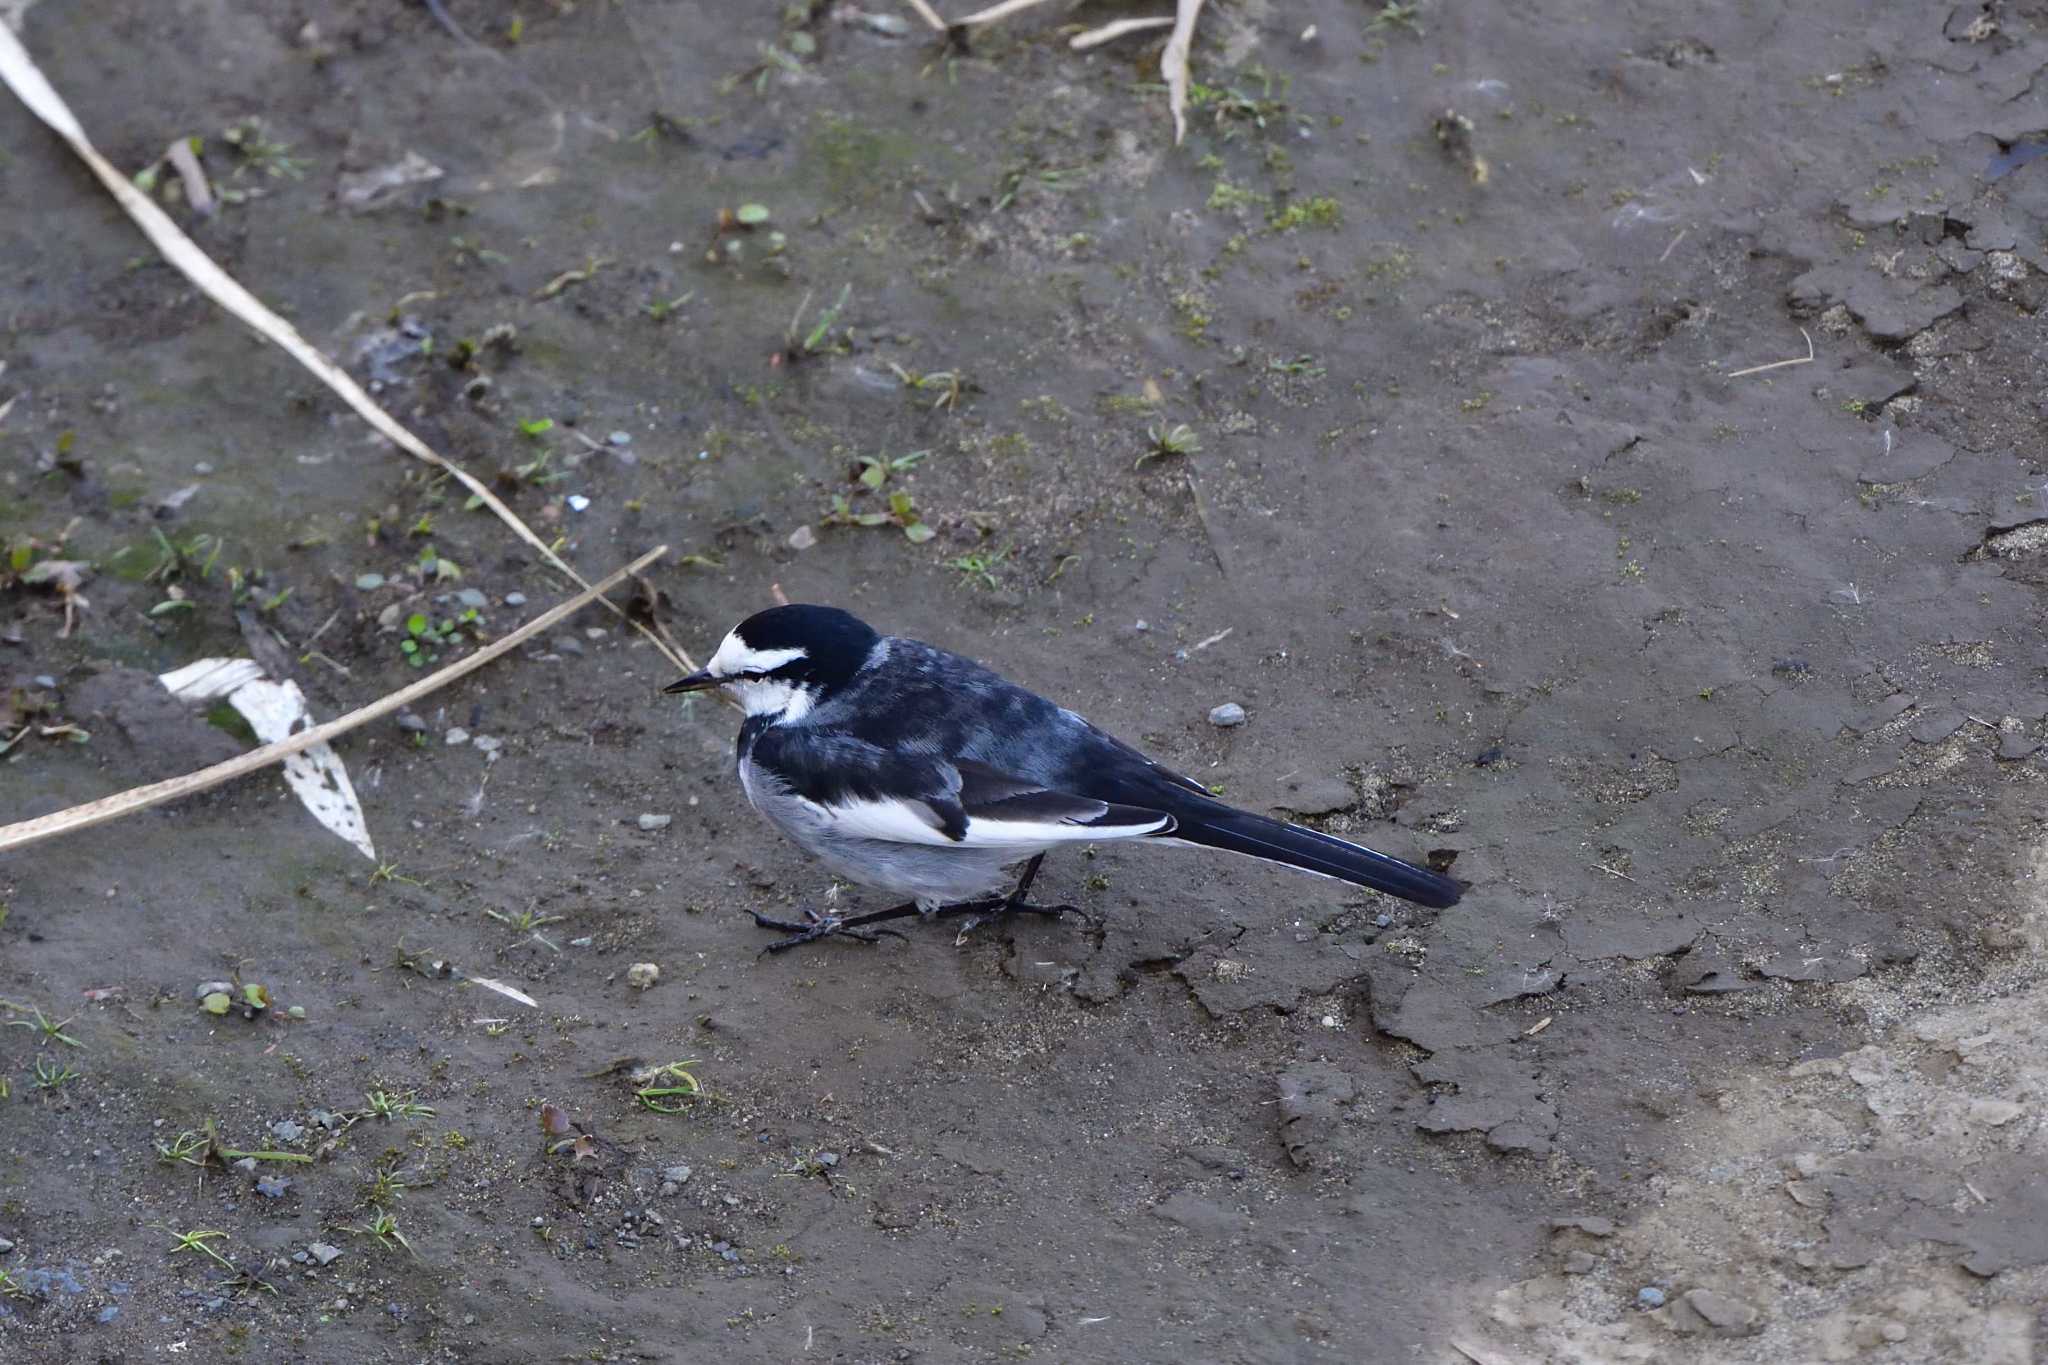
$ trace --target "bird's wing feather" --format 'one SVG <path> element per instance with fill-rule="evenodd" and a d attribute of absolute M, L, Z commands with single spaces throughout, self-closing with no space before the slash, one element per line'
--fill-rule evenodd
<path fill-rule="evenodd" d="M 1210 794 L 1204 785 L 1171 769 L 1132 745 L 1103 730 L 1076 713 L 1069 710 L 1064 713 L 1080 725 L 1093 739 L 1105 745 L 1120 758 L 1136 765 L 1147 776 L 1159 779 L 1172 786 L 1206 797 Z"/>
<path fill-rule="evenodd" d="M 952 765 L 960 776 L 959 800 L 968 820 L 962 843 L 974 846 L 1035 846 L 1053 842 L 1137 837 L 1162 833 L 1172 828 L 1174 818 L 1156 810 L 1112 803 L 1055 790 L 974 761 L 962 759 Z"/>
<path fill-rule="evenodd" d="M 1063 842 L 1135 837 L 1167 832 L 1174 818 L 1162 812 L 1069 795 L 970 760 L 951 761 L 934 755 L 890 749 L 846 735 L 807 731 L 802 727 L 768 727 L 755 743 L 751 761 L 812 811 L 812 816 L 843 835 L 899 843 L 1023 849 Z"/>

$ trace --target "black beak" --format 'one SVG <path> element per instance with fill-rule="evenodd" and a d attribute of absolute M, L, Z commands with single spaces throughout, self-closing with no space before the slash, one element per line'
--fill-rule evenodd
<path fill-rule="evenodd" d="M 663 691 L 670 694 L 696 692 L 711 689 L 720 685 L 721 680 L 701 670 L 684 677 L 666 686 Z"/>

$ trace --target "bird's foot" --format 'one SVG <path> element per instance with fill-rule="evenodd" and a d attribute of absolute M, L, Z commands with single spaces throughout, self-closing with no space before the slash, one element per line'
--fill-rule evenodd
<path fill-rule="evenodd" d="M 1015 896 L 941 906 L 931 913 L 936 917 L 966 916 L 956 935 L 956 946 L 964 945 L 969 935 L 977 928 L 1012 914 L 1032 914 L 1056 918 L 1068 912 L 1088 918 L 1085 912 L 1072 905 L 1040 905 L 1027 902 Z"/>
<path fill-rule="evenodd" d="M 764 952 L 777 953 L 828 937 L 842 936 L 873 944 L 879 943 L 881 934 L 890 934 L 900 938 L 905 936 L 894 930 L 866 930 L 861 925 L 884 919 L 901 917 L 888 911 L 851 917 L 805 909 L 802 922 L 779 920 L 754 912 L 756 926 L 783 932 L 791 936 L 766 945 Z"/>

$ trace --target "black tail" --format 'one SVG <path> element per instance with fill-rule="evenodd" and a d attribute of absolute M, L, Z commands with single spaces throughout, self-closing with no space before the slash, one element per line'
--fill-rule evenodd
<path fill-rule="evenodd" d="M 1400 859 L 1314 831 L 1217 804 L 1204 803 L 1200 810 L 1178 809 L 1178 827 L 1164 836 L 1193 844 L 1243 854 L 1384 892 L 1428 907 L 1445 908 L 1458 903 L 1464 888 L 1461 883 Z"/>

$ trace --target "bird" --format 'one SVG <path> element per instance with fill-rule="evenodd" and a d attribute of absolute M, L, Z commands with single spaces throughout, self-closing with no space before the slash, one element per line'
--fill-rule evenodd
<path fill-rule="evenodd" d="M 1204 788 L 1067 709 L 956 653 L 908 638 L 882 634 L 850 612 L 831 606 L 788 603 L 753 614 L 729 631 L 702 668 L 665 686 L 667 694 L 720 691 L 744 713 L 735 748 L 737 776 L 748 802 L 774 826 L 837 875 L 906 900 L 897 906 L 855 915 L 807 910 L 801 923 L 754 913 L 757 924 L 789 935 L 767 947 L 777 952 L 836 934 L 876 942 L 874 924 L 915 916 L 968 915 L 967 927 L 1011 911 L 1058 915 L 1074 907 L 1034 905 L 1026 897 L 1047 852 L 1077 843 L 1132 841 L 1228 851 L 1390 894 L 1427 907 L 1446 908 L 1460 900 L 1464 883 L 1373 849 L 1228 805 Z M 1007 893 L 1008 870 L 1021 862 L 1020 879 Z"/>

